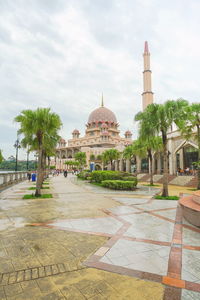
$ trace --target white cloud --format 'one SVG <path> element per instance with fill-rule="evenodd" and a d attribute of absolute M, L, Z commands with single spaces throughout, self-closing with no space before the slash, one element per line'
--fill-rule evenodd
<path fill-rule="evenodd" d="M 0 146 L 3 150 L 6 157 L 14 153 L 13 144 L 16 138 L 16 126 L 13 122 L 14 117 L 23 109 L 30 108 L 34 109 L 40 106 L 47 106 L 60 115 L 63 122 L 62 134 L 65 138 L 69 138 L 73 129 L 78 128 L 84 134 L 84 127 L 90 112 L 100 104 L 101 92 L 104 92 L 105 105 L 116 113 L 122 133 L 128 128 L 135 131 L 136 127 L 133 121 L 134 114 L 141 110 L 142 77 L 143 63 L 142 56 L 144 41 L 148 40 L 151 53 L 153 84 L 153 89 L 156 101 L 161 103 L 167 99 L 182 97 L 192 101 L 199 101 L 199 77 L 200 63 L 199 58 L 200 46 L 199 27 L 200 23 L 198 14 L 200 7 L 199 1 L 173 0 L 166 1 L 152 0 L 68 0 L 34 0 L 30 1 L 22 0 L 10 1 L 0 0 L 0 86 L 1 96 L 0 127 Z"/>

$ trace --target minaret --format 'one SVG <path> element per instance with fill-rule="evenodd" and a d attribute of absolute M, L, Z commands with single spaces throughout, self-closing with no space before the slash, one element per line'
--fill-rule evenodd
<path fill-rule="evenodd" d="M 145 109 L 149 104 L 153 103 L 153 93 L 151 90 L 151 78 L 150 61 L 150 53 L 148 47 L 148 43 L 149 42 L 145 41 L 144 53 L 143 55 L 144 59 L 144 63 L 143 80 L 143 87 L 144 91 L 142 94 L 143 106 L 143 110 L 145 110 Z"/>

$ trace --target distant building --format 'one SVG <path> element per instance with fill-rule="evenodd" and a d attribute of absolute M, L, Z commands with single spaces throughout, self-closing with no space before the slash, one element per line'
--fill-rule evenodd
<path fill-rule="evenodd" d="M 98 155 L 100 155 L 106 150 L 111 148 L 115 148 L 120 151 L 122 151 L 128 145 L 132 143 L 132 133 L 129 131 L 125 131 L 124 138 L 120 137 L 119 125 L 116 117 L 114 113 L 110 110 L 104 106 L 103 99 L 102 95 L 102 101 L 101 106 L 93 111 L 89 116 L 88 121 L 86 125 L 85 135 L 81 138 L 79 130 L 75 129 L 72 133 L 72 139 L 67 140 L 61 139 L 58 146 L 56 150 L 56 168 L 61 169 L 66 169 L 67 167 L 65 163 L 68 160 L 73 160 L 76 153 L 81 151 L 86 153 L 87 161 L 87 167 L 89 168 L 91 162 L 95 162 L 95 169 L 102 169 L 102 162 L 98 159 Z M 96 159 L 89 160 L 92 154 Z"/>

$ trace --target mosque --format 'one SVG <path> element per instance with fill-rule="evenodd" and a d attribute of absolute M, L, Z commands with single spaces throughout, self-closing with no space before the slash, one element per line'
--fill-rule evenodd
<path fill-rule="evenodd" d="M 105 150 L 109 149 L 114 148 L 121 152 L 123 151 L 126 146 L 132 144 L 132 133 L 128 130 L 124 133 L 124 137 L 120 137 L 119 125 L 116 117 L 114 113 L 109 109 L 104 106 L 103 99 L 103 94 L 102 99 L 101 106 L 90 113 L 86 126 L 85 134 L 82 138 L 78 129 L 74 129 L 72 133 L 72 138 L 67 141 L 63 139 L 60 140 L 58 147 L 56 150 L 56 168 L 63 170 L 67 168 L 65 162 L 68 160 L 73 160 L 76 153 L 81 151 L 86 153 L 86 158 L 88 169 L 91 163 L 95 164 L 95 169 L 100 170 L 102 169 L 102 162 L 98 158 Z M 91 154 L 94 157 L 91 162 Z"/>
<path fill-rule="evenodd" d="M 103 169 L 102 162 L 98 160 L 98 156 L 107 149 L 114 148 L 122 152 L 126 146 L 134 142 L 132 139 L 132 134 L 129 130 L 124 133 L 124 137 L 120 136 L 119 126 L 115 114 L 110 110 L 104 106 L 103 99 L 103 95 L 101 106 L 93 111 L 89 116 L 86 126 L 85 135 L 80 138 L 80 133 L 76 128 L 72 133 L 72 139 L 67 140 L 61 139 L 56 150 L 56 160 L 51 164 L 55 164 L 57 169 L 65 170 L 68 166 L 64 163 L 68 160 L 73 160 L 75 153 L 81 151 L 86 153 L 87 162 L 88 169 L 92 161 L 91 160 L 91 155 L 93 155 L 93 160 L 95 164 L 95 169 Z M 183 170 L 188 169 L 193 173 L 193 162 L 198 161 L 198 145 L 194 138 L 187 140 L 182 137 L 176 128 L 172 127 L 168 135 L 169 167 L 169 175 L 176 175 L 178 169 Z M 147 41 L 145 43 L 143 57 L 144 64 L 143 79 L 143 90 L 142 97 L 143 111 L 149 104 L 153 103 L 153 96 L 151 80 L 150 55 Z M 148 173 L 149 164 L 147 159 L 141 159 L 137 156 L 130 164 L 130 160 L 125 160 L 122 158 L 115 162 L 115 170 L 128 171 L 133 171 L 136 166 L 137 170 L 137 173 Z M 154 153 L 153 158 L 153 170 L 154 174 L 162 174 L 163 168 L 163 159 L 161 153 Z"/>

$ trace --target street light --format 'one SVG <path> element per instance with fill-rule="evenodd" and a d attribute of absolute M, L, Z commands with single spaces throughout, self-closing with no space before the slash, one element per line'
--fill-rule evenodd
<path fill-rule="evenodd" d="M 29 149 L 27 149 L 27 172 L 29 168 Z"/>
<path fill-rule="evenodd" d="M 19 137 L 17 134 L 17 139 L 14 145 L 14 146 L 16 149 L 16 157 L 15 170 L 17 173 L 18 165 L 18 150 L 21 146 L 20 145 Z"/>

